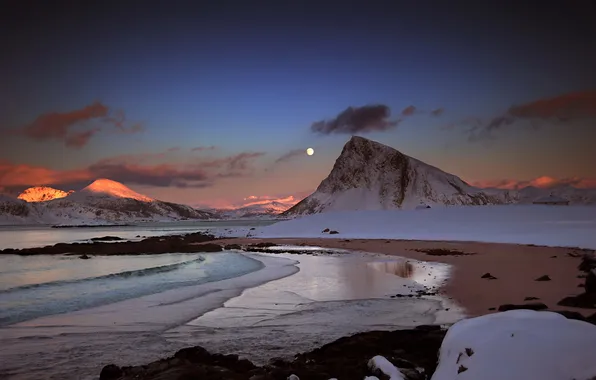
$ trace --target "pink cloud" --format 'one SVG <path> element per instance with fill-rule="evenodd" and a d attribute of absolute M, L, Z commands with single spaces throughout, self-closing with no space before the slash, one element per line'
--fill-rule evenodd
<path fill-rule="evenodd" d="M 142 131 L 143 127 L 139 124 L 135 124 L 129 127 L 126 126 L 126 118 L 123 111 L 116 111 L 114 115 L 110 117 L 110 110 L 107 106 L 100 102 L 95 102 L 82 108 L 65 112 L 51 112 L 40 115 L 32 122 L 12 131 L 13 134 L 21 135 L 36 141 L 62 140 L 67 147 L 80 148 L 86 145 L 94 135 L 103 130 L 108 126 L 114 127 L 116 131 L 123 133 L 136 133 Z M 93 122 L 94 127 L 83 131 L 77 130 L 78 127 L 85 126 Z"/>
<path fill-rule="evenodd" d="M 0 162 L 0 186 L 5 187 L 45 185 L 56 185 L 76 183 L 102 178 L 106 178 L 125 183 L 162 187 L 175 187 L 179 188 L 211 186 L 219 178 L 249 176 L 252 172 L 252 161 L 265 153 L 258 152 L 244 152 L 207 161 L 203 160 L 195 160 L 190 164 L 168 162 L 168 155 L 169 151 L 164 152 L 132 154 L 111 157 L 100 160 L 86 167 L 74 170 L 56 170 L 46 167 L 12 163 L 5 161 Z M 71 144 L 81 144 L 81 141 L 73 140 Z M 81 139 L 88 138 L 82 135 Z"/>
<path fill-rule="evenodd" d="M 192 148 L 191 151 L 196 152 L 206 151 L 215 150 L 216 148 L 216 146 L 212 145 L 210 146 L 200 146 Z"/>

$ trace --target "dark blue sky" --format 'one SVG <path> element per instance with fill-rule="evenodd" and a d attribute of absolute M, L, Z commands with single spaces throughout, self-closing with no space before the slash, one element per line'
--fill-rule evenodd
<path fill-rule="evenodd" d="M 311 190 L 326 175 L 349 134 L 317 135 L 309 129 L 313 122 L 334 117 L 349 106 L 386 104 L 396 119 L 407 106 L 414 105 L 418 112 L 404 118 L 396 128 L 366 135 L 472 181 L 509 179 L 526 180 L 541 176 L 595 178 L 596 170 L 577 154 L 578 150 L 596 161 L 596 155 L 585 141 L 594 138 L 596 75 L 596 5 L 591 1 L 402 1 L 338 2 L 220 1 L 209 4 L 175 1 L 4 1 L 0 23 L 2 55 L 0 62 L 0 128 L 5 131 L 0 156 L 5 168 L 0 180 L 8 186 L 16 185 L 14 164 L 70 173 L 51 173 L 59 183 L 73 171 L 85 170 L 103 160 L 118 161 L 119 168 L 103 171 L 158 196 L 190 202 L 219 197 L 233 200 L 250 195 L 281 194 Z M 106 106 L 110 115 L 123 110 L 129 132 L 96 126 L 94 118 L 68 124 L 70 133 L 99 129 L 87 140 L 65 145 L 68 134 L 20 133 L 42 115 L 78 111 L 96 102 Z M 580 91 L 586 95 L 580 101 L 594 108 L 555 123 L 537 111 L 542 126 L 537 132 L 523 125 L 531 118 L 524 113 L 514 122 L 490 131 L 489 122 L 515 105 L 530 104 L 541 99 L 555 99 L 551 107 L 579 108 L 555 100 Z M 182 186 L 184 174 L 210 159 L 230 160 L 242 152 L 265 153 L 237 167 L 210 177 L 205 183 Z M 283 160 L 284 167 L 273 162 L 288 152 L 314 145 L 316 156 Z M 133 172 L 147 170 L 153 165 L 169 165 L 162 175 L 172 180 L 140 177 Z M 491 138 L 473 138 L 465 131 L 475 126 L 474 132 L 487 130 Z M 133 133 L 133 124 L 141 122 L 144 131 Z M 445 109 L 439 117 L 430 116 L 431 109 Z M 217 146 L 214 150 L 188 151 L 200 147 Z"/>

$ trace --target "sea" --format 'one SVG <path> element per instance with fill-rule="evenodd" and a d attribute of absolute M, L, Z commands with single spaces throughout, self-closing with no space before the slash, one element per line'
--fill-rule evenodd
<path fill-rule="evenodd" d="M 407 328 L 421 324 L 448 323 L 461 317 L 457 306 L 439 296 L 423 299 L 389 296 L 398 292 L 414 294 L 426 286 L 438 286 L 449 276 L 450 268 L 443 264 L 417 262 L 397 257 L 336 250 L 332 253 L 305 255 L 292 252 L 305 250 L 322 251 L 320 247 L 280 246 L 277 253 L 250 253 L 232 250 L 210 253 L 119 256 L 94 256 L 88 260 L 66 255 L 38 256 L 0 255 L 0 379 L 30 380 L 63 379 L 97 379 L 102 367 L 108 364 L 140 365 L 168 356 L 185 347 L 200 345 L 213 352 L 234 353 L 261 365 L 273 357 L 289 358 L 344 336 L 363 331 Z M 29 248 L 65 242 L 85 242 L 95 237 L 114 236 L 129 240 L 137 240 L 150 236 L 174 235 L 202 231 L 219 236 L 245 236 L 254 228 L 274 223 L 266 220 L 244 221 L 150 224 L 130 226 L 58 229 L 42 226 L 0 227 L 0 248 Z"/>
<path fill-rule="evenodd" d="M 167 290 L 235 277 L 261 269 L 262 263 L 235 252 L 224 252 L 216 255 L 204 254 L 174 254 L 126 256 L 97 256 L 90 260 L 82 260 L 75 256 L 34 256 L 0 255 L 0 327 L 50 315 L 70 312 L 162 292 Z M 80 228 L 52 228 L 48 226 L 0 226 L 0 249 L 38 247 L 60 243 L 84 242 L 96 237 L 115 236 L 128 240 L 139 240 L 145 237 L 181 234 L 202 231 L 225 235 L 272 223 L 272 221 L 245 221 L 155 223 L 131 226 Z"/>

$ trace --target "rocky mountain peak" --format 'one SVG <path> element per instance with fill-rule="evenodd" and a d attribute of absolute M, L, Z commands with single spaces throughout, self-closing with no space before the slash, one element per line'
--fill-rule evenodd
<path fill-rule="evenodd" d="M 18 198 L 27 202 L 45 202 L 50 200 L 63 198 L 74 192 L 72 191 L 66 192 L 61 190 L 50 187 L 44 186 L 39 186 L 35 187 L 32 187 L 25 190 L 20 194 L 19 194 Z"/>
<path fill-rule="evenodd" d="M 430 205 L 475 205 L 501 203 L 499 200 L 472 187 L 457 177 L 402 153 L 392 147 L 361 137 L 353 136 L 344 146 L 329 175 L 321 183 L 315 192 L 290 209 L 284 214 L 308 214 L 328 211 L 393 209 L 416 208 L 421 204 Z"/>

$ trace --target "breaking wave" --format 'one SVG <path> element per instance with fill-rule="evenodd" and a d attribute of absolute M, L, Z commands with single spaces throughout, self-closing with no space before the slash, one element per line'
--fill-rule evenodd
<path fill-rule="evenodd" d="M 25 285 L 2 290 L 0 290 L 0 294 L 24 290 L 35 289 L 43 287 L 65 285 L 81 283 L 114 278 L 125 278 L 145 276 L 173 271 L 189 265 L 199 263 L 206 259 L 202 256 L 195 259 L 182 262 L 158 266 L 135 270 L 119 272 L 101 276 L 72 280 L 67 280 L 33 284 Z"/>

